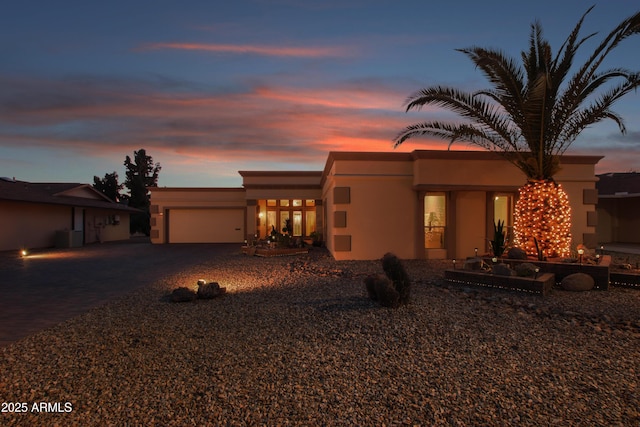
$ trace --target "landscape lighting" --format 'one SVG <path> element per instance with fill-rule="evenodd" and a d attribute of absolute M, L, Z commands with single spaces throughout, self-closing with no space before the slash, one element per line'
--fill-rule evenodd
<path fill-rule="evenodd" d="M 22 249 L 21 251 L 20 249 L 20 256 L 22 257 L 26 257 L 28 255 L 28 251 L 26 249 Z"/>

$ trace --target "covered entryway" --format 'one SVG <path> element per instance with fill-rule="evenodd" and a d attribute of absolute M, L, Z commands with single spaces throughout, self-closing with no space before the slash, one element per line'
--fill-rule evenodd
<path fill-rule="evenodd" d="M 245 210 L 234 208 L 176 208 L 167 210 L 168 243 L 240 243 L 244 241 L 245 231 Z"/>

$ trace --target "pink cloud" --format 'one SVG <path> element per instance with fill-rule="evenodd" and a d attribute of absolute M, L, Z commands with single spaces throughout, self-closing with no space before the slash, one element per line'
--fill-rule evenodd
<path fill-rule="evenodd" d="M 292 57 L 309 57 L 313 58 L 324 57 L 339 57 L 348 56 L 352 54 L 350 50 L 343 47 L 297 47 L 275 46 L 245 45 L 222 44 L 210 43 L 175 43 L 151 43 L 142 46 L 139 50 L 160 50 L 164 49 L 181 50 L 239 54 L 251 54 L 265 56 Z"/>

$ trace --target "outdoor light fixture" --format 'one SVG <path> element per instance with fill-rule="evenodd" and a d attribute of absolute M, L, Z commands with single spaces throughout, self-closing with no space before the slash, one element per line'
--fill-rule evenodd
<path fill-rule="evenodd" d="M 493 257 L 492 260 L 492 261 L 494 264 L 497 263 L 498 260 L 497 257 Z"/>
<path fill-rule="evenodd" d="M 579 259 L 580 264 L 582 264 L 583 259 L 584 249 L 580 248 L 582 249 L 578 249 Z"/>
<path fill-rule="evenodd" d="M 454 270 L 456 269 L 456 261 L 454 258 L 452 261 Z"/>
<path fill-rule="evenodd" d="M 538 275 L 540 269 L 539 268 L 535 268 L 534 271 L 535 272 L 534 279 L 537 279 L 537 275 Z"/>
<path fill-rule="evenodd" d="M 204 279 L 198 279 L 197 283 L 199 286 L 206 285 L 207 281 Z"/>
<path fill-rule="evenodd" d="M 476 248 L 478 247 L 474 248 L 475 253 L 475 257 L 479 256 L 478 255 L 478 248 Z"/>
<path fill-rule="evenodd" d="M 20 252 L 21 257 L 26 257 L 28 255 L 28 251 L 25 249 L 21 249 Z"/>

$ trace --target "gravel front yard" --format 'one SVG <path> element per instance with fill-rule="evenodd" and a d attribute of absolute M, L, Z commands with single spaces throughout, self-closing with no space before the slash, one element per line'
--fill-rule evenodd
<path fill-rule="evenodd" d="M 304 256 L 265 259 L 232 253 L 170 277 L 0 350 L 0 400 L 3 404 L 0 424 L 7 426 L 81 426 L 294 425 L 466 425 L 588 425 L 621 426 L 640 425 L 640 290 L 616 288 L 606 292 L 571 293 L 555 290 L 549 298 L 496 291 L 449 288 L 442 283 L 443 262 L 409 261 L 404 263 L 414 281 L 411 304 L 396 310 L 382 308 L 367 299 L 363 279 L 368 273 L 382 273 L 379 262 L 337 262 L 318 250 Z M 177 286 L 194 286 L 199 277 L 217 281 L 228 290 L 224 298 L 176 304 L 167 302 L 165 296 Z"/>

